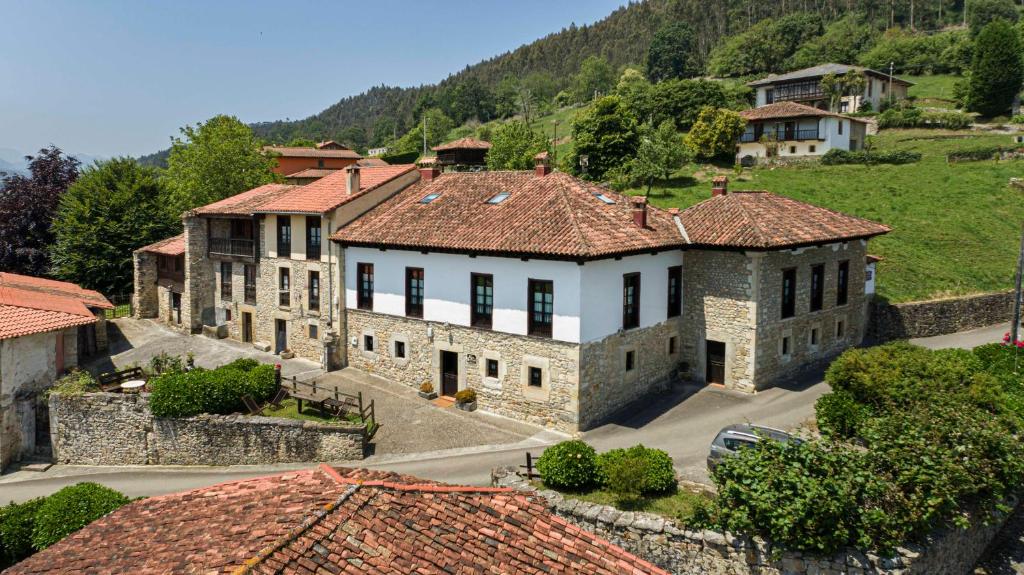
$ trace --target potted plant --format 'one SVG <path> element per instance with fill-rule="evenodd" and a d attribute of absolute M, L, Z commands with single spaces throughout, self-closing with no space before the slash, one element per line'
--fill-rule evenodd
<path fill-rule="evenodd" d="M 471 389 L 464 389 L 455 394 L 456 407 L 461 410 L 471 412 L 476 410 L 477 406 L 477 396 L 475 390 Z"/>
<path fill-rule="evenodd" d="M 425 381 L 420 387 L 418 392 L 419 396 L 425 399 L 430 400 L 436 399 L 438 395 L 434 390 L 432 383 L 429 381 Z"/>

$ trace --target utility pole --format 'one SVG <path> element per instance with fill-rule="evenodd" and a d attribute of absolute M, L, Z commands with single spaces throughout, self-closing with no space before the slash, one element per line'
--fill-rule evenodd
<path fill-rule="evenodd" d="M 1024 274 L 1024 226 L 1022 226 L 1022 234 L 1017 266 L 1015 284 L 1015 291 L 1013 313 L 1013 323 L 1011 327 L 1011 345 L 1015 345 L 1018 339 L 1021 316 L 1022 276 Z"/>
<path fill-rule="evenodd" d="M 427 119 L 425 114 L 423 117 L 423 149 L 422 156 L 425 158 L 427 155 Z"/>
<path fill-rule="evenodd" d="M 890 71 L 888 81 L 888 93 L 889 91 L 888 97 L 890 108 L 892 104 L 892 84 L 894 68 L 894 63 L 892 60 L 890 63 Z"/>

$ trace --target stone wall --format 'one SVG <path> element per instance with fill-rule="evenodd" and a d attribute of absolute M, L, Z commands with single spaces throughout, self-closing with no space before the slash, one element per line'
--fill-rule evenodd
<path fill-rule="evenodd" d="M 157 291 L 157 256 L 148 252 L 136 251 L 133 255 L 133 270 L 134 276 L 133 307 L 135 318 L 154 318 L 158 316 L 158 309 L 159 301 Z"/>
<path fill-rule="evenodd" d="M 1005 522 L 1005 518 L 988 525 L 978 524 L 966 530 L 952 529 L 935 532 L 925 545 L 908 545 L 899 549 L 891 558 L 849 549 L 828 557 L 819 557 L 783 549 L 758 537 L 735 536 L 710 530 L 690 530 L 658 515 L 638 512 L 625 512 L 611 507 L 566 498 L 555 491 L 538 491 L 556 515 L 621 547 L 675 574 L 742 575 L 961 575 L 969 572 Z M 529 491 L 533 488 L 512 468 L 497 468 L 492 473 L 492 484 Z"/>
<path fill-rule="evenodd" d="M 350 309 L 345 312 L 348 337 L 355 338 L 356 346 L 347 341 L 348 365 L 415 388 L 430 381 L 436 391 L 441 392 L 440 369 L 441 350 L 458 353 L 458 389 L 476 389 L 480 409 L 563 431 L 578 430 L 580 345 L 545 338 L 517 335 Z M 543 384 L 539 388 L 528 385 L 529 366 L 542 368 Z M 486 377 L 487 359 L 498 360 L 498 378 Z M 395 357 L 396 341 L 404 344 L 406 358 Z M 372 352 L 365 349 L 366 336 L 372 336 L 375 344 Z"/>
<path fill-rule="evenodd" d="M 331 424 L 268 417 L 204 415 L 178 419 L 153 417 L 149 409 L 148 394 L 125 394 L 93 393 L 80 395 L 51 394 L 49 402 L 51 438 L 55 462 L 63 464 L 107 465 L 234 465 L 359 460 L 365 455 L 365 425 Z"/>
<path fill-rule="evenodd" d="M 870 306 L 870 315 L 867 337 L 872 340 L 881 342 L 902 339 L 936 336 L 1003 323 L 1007 324 L 1007 332 L 1012 321 L 1013 305 L 1013 292 L 999 292 L 954 298 L 895 304 L 875 300 Z"/>
<path fill-rule="evenodd" d="M 200 217 L 187 216 L 182 219 L 184 223 L 185 257 L 185 278 L 182 299 L 182 324 L 193 333 L 199 333 L 204 325 L 214 325 L 214 278 L 213 265 L 208 256 L 208 219 Z M 211 220 L 211 224 L 229 225 L 228 220 Z"/>

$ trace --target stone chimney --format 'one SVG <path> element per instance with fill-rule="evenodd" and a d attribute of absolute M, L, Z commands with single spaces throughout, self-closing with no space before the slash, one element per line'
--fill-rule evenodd
<path fill-rule="evenodd" d="M 360 167 L 354 164 L 345 168 L 346 172 L 346 190 L 347 194 L 355 194 L 359 192 L 360 188 Z"/>
<path fill-rule="evenodd" d="M 427 166 L 421 166 L 419 169 L 420 176 L 422 181 L 427 182 L 431 181 L 440 175 L 440 170 L 438 167 L 431 165 Z"/>
<path fill-rule="evenodd" d="M 723 175 L 719 175 L 714 177 L 712 181 L 712 197 L 717 196 L 722 196 L 727 194 L 727 186 L 728 180 L 727 176 Z"/>
<path fill-rule="evenodd" d="M 633 221 L 640 228 L 646 228 L 647 214 L 647 198 L 642 196 L 631 197 Z"/>
<path fill-rule="evenodd" d="M 549 155 L 547 151 L 543 151 L 534 156 L 535 166 L 535 175 L 538 177 L 542 177 L 550 173 L 552 169 L 550 163 Z"/>

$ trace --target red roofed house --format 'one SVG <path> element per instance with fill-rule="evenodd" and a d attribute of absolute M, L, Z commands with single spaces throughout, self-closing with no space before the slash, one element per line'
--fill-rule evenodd
<path fill-rule="evenodd" d="M 135 501 L 92 523 L 5 571 L 5 575 L 35 575 L 65 573 L 118 573 L 140 575 L 175 573 L 225 573 L 248 574 L 393 573 L 431 575 L 482 573 L 508 575 L 546 573 L 604 575 L 667 575 L 666 571 L 553 514 L 539 496 L 504 488 L 448 486 L 388 472 L 321 467 L 229 483 Z"/>
<path fill-rule="evenodd" d="M 134 293 L 139 317 L 155 317 L 194 333 L 213 326 L 220 334 L 279 352 L 285 351 L 332 366 L 339 366 L 336 311 L 330 303 L 340 278 L 338 268 L 339 257 L 323 240 L 327 235 L 418 178 L 414 165 L 360 167 L 354 164 L 303 185 L 268 184 L 197 209 L 185 215 L 185 234 L 139 249 L 135 255 L 136 280 Z M 331 362 L 325 356 L 325 346 L 332 347 Z"/>
<path fill-rule="evenodd" d="M 303 178 L 295 174 L 311 169 L 323 169 L 338 170 L 354 164 L 361 159 L 361 155 L 343 145 L 333 141 L 321 142 L 314 147 L 265 146 L 264 151 L 273 156 L 277 161 L 277 165 L 273 168 L 273 172 L 289 178 Z"/>
<path fill-rule="evenodd" d="M 636 401 L 655 396 L 680 375 L 748 392 L 765 387 L 861 341 L 865 323 L 864 266 L 867 239 L 888 231 L 888 227 L 764 192 L 727 192 L 725 179 L 718 180 L 712 198 L 676 214 L 543 167 L 533 172 L 438 173 L 437 168 L 424 168 L 422 179 L 340 229 L 331 237 L 343 247 L 348 364 L 414 387 L 429 380 L 443 396 L 474 388 L 481 409 L 567 431 L 590 428 Z"/>
<path fill-rule="evenodd" d="M 79 360 L 107 347 L 104 310 L 113 308 L 112 304 L 98 292 L 84 289 L 73 283 L 0 272 L 0 472 L 11 463 L 34 453 L 36 446 L 36 407 L 41 393 L 50 386 L 67 370 L 78 366 Z"/>
<path fill-rule="evenodd" d="M 863 120 L 830 112 L 796 102 L 782 101 L 743 111 L 739 113 L 747 122 L 745 131 L 740 137 L 737 149 L 736 160 L 746 165 L 753 165 L 760 158 L 775 157 L 782 158 L 820 156 L 832 149 L 852 151 L 862 149 L 866 136 L 866 124 Z"/>

